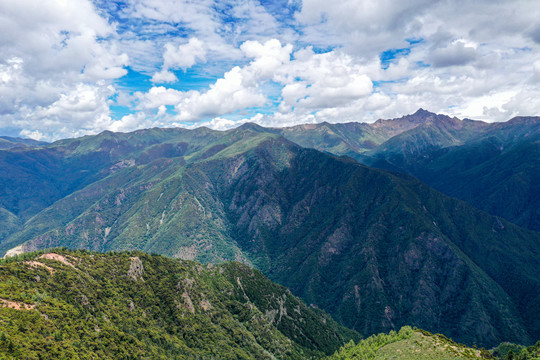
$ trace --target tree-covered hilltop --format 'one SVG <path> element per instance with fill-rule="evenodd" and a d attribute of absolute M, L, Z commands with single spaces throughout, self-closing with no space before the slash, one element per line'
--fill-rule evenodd
<path fill-rule="evenodd" d="M 218 266 L 204 266 L 195 262 L 178 260 L 137 252 L 109 253 L 103 254 L 84 251 L 71 251 L 57 249 L 26 254 L 0 262 L 0 359 L 290 359 L 319 358 L 331 354 L 351 339 L 358 339 L 357 333 L 340 326 L 322 311 L 308 307 L 285 288 L 272 283 L 259 272 L 239 263 L 228 263 Z"/>
<path fill-rule="evenodd" d="M 540 360 L 540 340 L 536 344 L 526 347 L 522 345 L 511 343 L 502 343 L 498 346 L 492 351 L 494 356 L 498 359 L 503 360 Z"/>

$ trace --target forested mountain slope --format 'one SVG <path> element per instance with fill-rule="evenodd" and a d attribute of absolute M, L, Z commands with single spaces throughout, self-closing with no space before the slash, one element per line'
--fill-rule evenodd
<path fill-rule="evenodd" d="M 433 187 L 449 195 L 466 201 L 478 208 L 533 230 L 540 231 L 540 117 L 518 117 L 502 123 L 488 123 L 439 115 L 420 109 L 414 114 L 388 120 L 379 120 L 373 124 L 357 123 L 301 125 L 282 129 L 258 129 L 279 134 L 300 145 L 337 155 L 347 155 L 367 165 L 413 175 Z"/>
<path fill-rule="evenodd" d="M 0 357 L 10 359 L 131 359 L 135 358 L 170 359 L 302 359 L 319 358 L 331 354 L 347 341 L 359 339 L 357 334 L 340 326 L 322 311 L 309 308 L 286 289 L 270 282 L 257 271 L 238 263 L 228 263 L 218 266 L 206 266 L 190 261 L 182 261 L 137 252 L 104 254 L 56 249 L 51 252 L 32 253 L 20 258 L 0 262 Z"/>
<path fill-rule="evenodd" d="M 255 265 L 268 277 L 289 288 L 304 300 L 329 312 L 337 321 L 366 335 L 412 325 L 445 334 L 459 341 L 487 346 L 506 341 L 528 343 L 540 336 L 540 275 L 540 235 L 475 209 L 463 202 L 447 197 L 409 176 L 394 174 L 362 165 L 349 158 L 338 158 L 293 144 L 276 134 L 256 128 L 244 128 L 223 132 L 207 130 L 153 129 L 127 134 L 104 133 L 96 136 L 63 141 L 37 150 L 6 152 L 3 157 L 27 158 L 27 162 L 6 162 L 1 184 L 9 190 L 0 203 L 7 212 L 5 224 L 13 224 L 1 244 L 2 249 L 11 253 L 61 246 L 102 251 L 135 249 L 206 262 L 237 260 Z M 39 190 L 27 186 L 25 179 L 10 176 L 16 171 L 27 171 L 29 177 L 50 185 L 47 201 L 39 202 Z M 12 200 L 33 212 L 16 212 Z M 43 164 L 51 164 L 51 172 L 41 168 Z"/>

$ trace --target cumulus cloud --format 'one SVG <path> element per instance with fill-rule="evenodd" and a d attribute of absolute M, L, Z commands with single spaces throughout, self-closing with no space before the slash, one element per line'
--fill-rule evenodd
<path fill-rule="evenodd" d="M 146 93 L 137 93 L 140 100 L 139 108 L 148 110 L 155 109 L 165 105 L 173 105 L 177 113 L 175 121 L 200 121 L 210 117 L 219 117 L 243 109 L 265 105 L 268 99 L 264 91 L 264 83 L 271 82 L 282 85 L 279 112 L 292 112 L 300 118 L 305 114 L 323 109 L 339 107 L 363 97 L 370 95 L 373 89 L 372 81 L 365 73 L 365 67 L 355 64 L 351 57 L 339 51 L 332 51 L 325 53 L 315 53 L 311 47 L 301 49 L 294 53 L 291 60 L 293 47 L 289 44 L 283 45 L 278 39 L 272 39 L 263 43 L 256 41 L 246 41 L 240 47 L 245 56 L 251 61 L 243 67 L 235 66 L 209 87 L 208 91 L 179 91 L 162 87 L 154 87 Z"/>
<path fill-rule="evenodd" d="M 280 106 L 281 112 L 288 111 L 294 108 L 298 110 L 303 108 L 309 111 L 315 109 L 339 106 L 357 98 L 371 94 L 372 88 L 372 81 L 363 71 L 362 67 L 355 66 L 350 56 L 338 51 L 316 54 L 310 47 L 298 51 L 294 54 L 295 59 L 286 66 L 280 69 L 275 79 L 285 84 L 282 92 L 283 100 Z"/>
<path fill-rule="evenodd" d="M 265 41 L 269 38 L 278 37 L 285 41 L 292 41 L 297 38 L 296 32 L 289 27 L 277 21 L 258 0 L 226 0 L 222 1 L 208 0 L 193 1 L 189 0 L 131 0 L 126 3 L 121 12 L 114 13 L 114 16 L 121 16 L 124 21 L 130 24 L 131 31 L 121 35 L 123 48 L 131 57 L 135 58 L 134 65 L 139 70 L 148 71 L 158 64 L 160 59 L 156 58 L 155 53 L 163 48 L 167 43 L 176 44 L 179 36 L 184 39 L 186 32 L 203 43 L 207 55 L 214 59 L 227 60 L 240 60 L 243 55 L 237 45 L 247 40 Z M 136 36 L 136 33 L 148 33 L 152 36 L 151 42 Z"/>
<path fill-rule="evenodd" d="M 175 68 L 186 69 L 194 65 L 198 61 L 206 61 L 205 57 L 206 51 L 201 41 L 196 38 L 190 38 L 188 43 L 177 47 L 169 43 L 165 47 L 166 50 L 164 54 L 164 67 L 170 69 Z"/>
<path fill-rule="evenodd" d="M 265 42 L 264 44 L 257 41 L 246 41 L 239 47 L 247 57 L 254 59 L 248 67 L 246 68 L 248 73 L 255 78 L 266 79 L 273 76 L 273 72 L 283 65 L 289 63 L 293 46 L 289 44 L 283 46 L 279 40 L 275 39 L 272 39 Z"/>
<path fill-rule="evenodd" d="M 252 123 L 261 123 L 264 116 L 261 114 L 257 114 L 250 118 L 245 118 L 238 120 L 232 120 L 224 118 L 218 117 L 214 118 L 211 120 L 203 123 L 192 125 L 191 128 L 199 127 L 200 126 L 204 126 L 214 130 L 222 131 L 232 129 L 249 122 Z"/>
<path fill-rule="evenodd" d="M 433 51 L 430 56 L 431 63 L 435 66 L 440 67 L 454 66 L 465 65 L 473 61 L 477 58 L 477 53 L 475 47 L 467 44 L 462 40 L 458 40 L 453 42 L 447 46 L 443 48 L 438 48 Z"/>
<path fill-rule="evenodd" d="M 263 82 L 268 81 L 281 66 L 289 61 L 292 45 L 283 45 L 278 40 L 272 39 L 262 44 L 255 41 L 249 41 L 242 44 L 241 49 L 246 56 L 252 61 L 244 67 L 235 66 L 209 87 L 208 91 L 179 91 L 162 87 L 153 87 L 146 93 L 137 93 L 140 109 L 150 110 L 165 105 L 173 105 L 177 113 L 175 121 L 200 121 L 206 118 L 227 114 L 246 108 L 264 105 L 267 99 L 260 86 Z"/>
<path fill-rule="evenodd" d="M 227 72 L 222 79 L 220 79 L 213 84 L 207 92 L 192 91 L 187 93 L 185 97 L 174 107 L 178 113 L 177 117 L 179 121 L 198 121 L 205 117 L 226 114 L 242 109 L 264 104 L 266 98 L 257 88 L 257 84 L 248 82 L 250 78 L 246 78 L 246 74 L 240 67 L 234 67 L 231 71 Z"/>
<path fill-rule="evenodd" d="M 174 82 L 178 80 L 176 76 L 168 70 L 177 69 L 181 69 L 185 70 L 196 64 L 199 61 L 206 62 L 206 50 L 202 42 L 196 38 L 190 38 L 188 43 L 177 46 L 171 43 L 167 43 L 165 46 L 165 51 L 163 55 L 163 65 L 161 71 L 154 74 L 151 81 L 161 83 Z"/>
<path fill-rule="evenodd" d="M 540 26 L 537 27 L 533 29 L 529 32 L 529 35 L 535 43 L 540 44 Z"/>
<path fill-rule="evenodd" d="M 162 70 L 159 72 L 157 72 L 152 76 L 151 81 L 155 83 L 172 83 L 178 81 L 178 79 L 175 74 L 168 70 Z"/>
<path fill-rule="evenodd" d="M 421 16 L 436 5 L 439 1 L 425 0 L 397 1 L 387 0 L 376 1 L 366 0 L 344 0 L 330 4 L 326 1 L 320 0 L 303 0 L 301 11 L 297 13 L 297 19 L 308 26 L 307 35 L 310 42 L 323 44 L 326 42 L 343 44 L 359 55 L 370 57 L 385 49 L 406 46 L 405 38 L 421 26 Z"/>
<path fill-rule="evenodd" d="M 37 2 L 29 0 L 14 1 L 0 0 L 0 92 L 1 96 L 0 113 L 5 114 L 0 120 L 0 127 L 19 127 L 24 135 L 34 134 L 34 136 L 49 139 L 77 134 L 82 130 L 78 127 L 92 128 L 91 123 L 109 115 L 106 97 L 101 96 L 110 93 L 111 81 L 126 74 L 124 67 L 128 62 L 128 56 L 117 51 L 114 41 L 101 41 L 114 33 L 114 28 L 98 14 L 92 3 L 88 0 L 54 1 Z"/>
<path fill-rule="evenodd" d="M 66 1 L 0 0 L 0 129 L 18 129 L 20 135 L 49 139 L 93 133 L 106 129 L 126 131 L 142 127 L 203 124 L 224 130 L 249 120 L 269 126 L 283 126 L 306 122 L 373 121 L 380 117 L 392 117 L 415 111 L 419 107 L 451 115 L 497 121 L 516 115 L 537 115 L 540 89 L 539 30 L 540 7 L 527 0 L 499 1 L 480 0 L 476 2 L 416 0 L 345 0 L 330 4 L 321 0 L 292 1 L 286 7 L 256 0 L 129 0 L 119 4 L 102 0 L 74 0 Z M 174 73 L 194 67 L 203 69 L 196 79 L 187 71 L 181 82 Z M 111 105 L 126 107 L 127 113 L 111 113 Z M 128 66 L 132 71 L 124 78 Z"/>
<path fill-rule="evenodd" d="M 83 84 L 81 83 L 69 92 L 60 95 L 57 100 L 46 106 L 36 106 L 32 108 L 25 108 L 19 113 L 19 117 L 12 120 L 12 124 L 17 126 L 22 129 L 21 134 L 29 134 L 38 132 L 43 135 L 41 138 L 51 139 L 49 133 L 53 132 L 60 137 L 67 137 L 76 135 L 80 135 L 106 129 L 107 124 L 110 120 L 107 102 L 108 97 L 114 93 L 114 89 L 110 86 L 106 87 L 101 87 Z"/>

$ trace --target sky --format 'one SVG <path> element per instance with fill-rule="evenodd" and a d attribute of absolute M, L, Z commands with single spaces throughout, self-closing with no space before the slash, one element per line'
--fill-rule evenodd
<path fill-rule="evenodd" d="M 105 130 L 126 132 L 149 127 L 207 127 L 224 130 L 249 122 L 276 127 L 322 122 L 372 122 L 380 118 L 392 118 L 415 112 L 419 108 L 452 116 L 489 121 L 505 121 L 515 116 L 540 115 L 540 2 L 536 0 L 440 0 L 259 0 L 0 0 L 0 135 L 27 137 L 47 141 L 98 133 Z"/>

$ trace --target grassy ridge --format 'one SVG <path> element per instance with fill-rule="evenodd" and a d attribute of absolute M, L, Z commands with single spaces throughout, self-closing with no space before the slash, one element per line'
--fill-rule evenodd
<path fill-rule="evenodd" d="M 458 344 L 442 335 L 439 334 L 435 335 L 420 329 L 416 329 L 406 326 L 398 332 L 393 331 L 388 334 L 378 334 L 361 341 L 355 345 L 352 341 L 333 355 L 328 358 L 328 360 L 348 360 L 352 359 L 371 360 L 383 360 L 387 359 L 404 360 L 447 360 L 470 359 L 493 359 L 492 354 L 488 351 L 484 349 L 473 349 L 461 344 Z"/>

